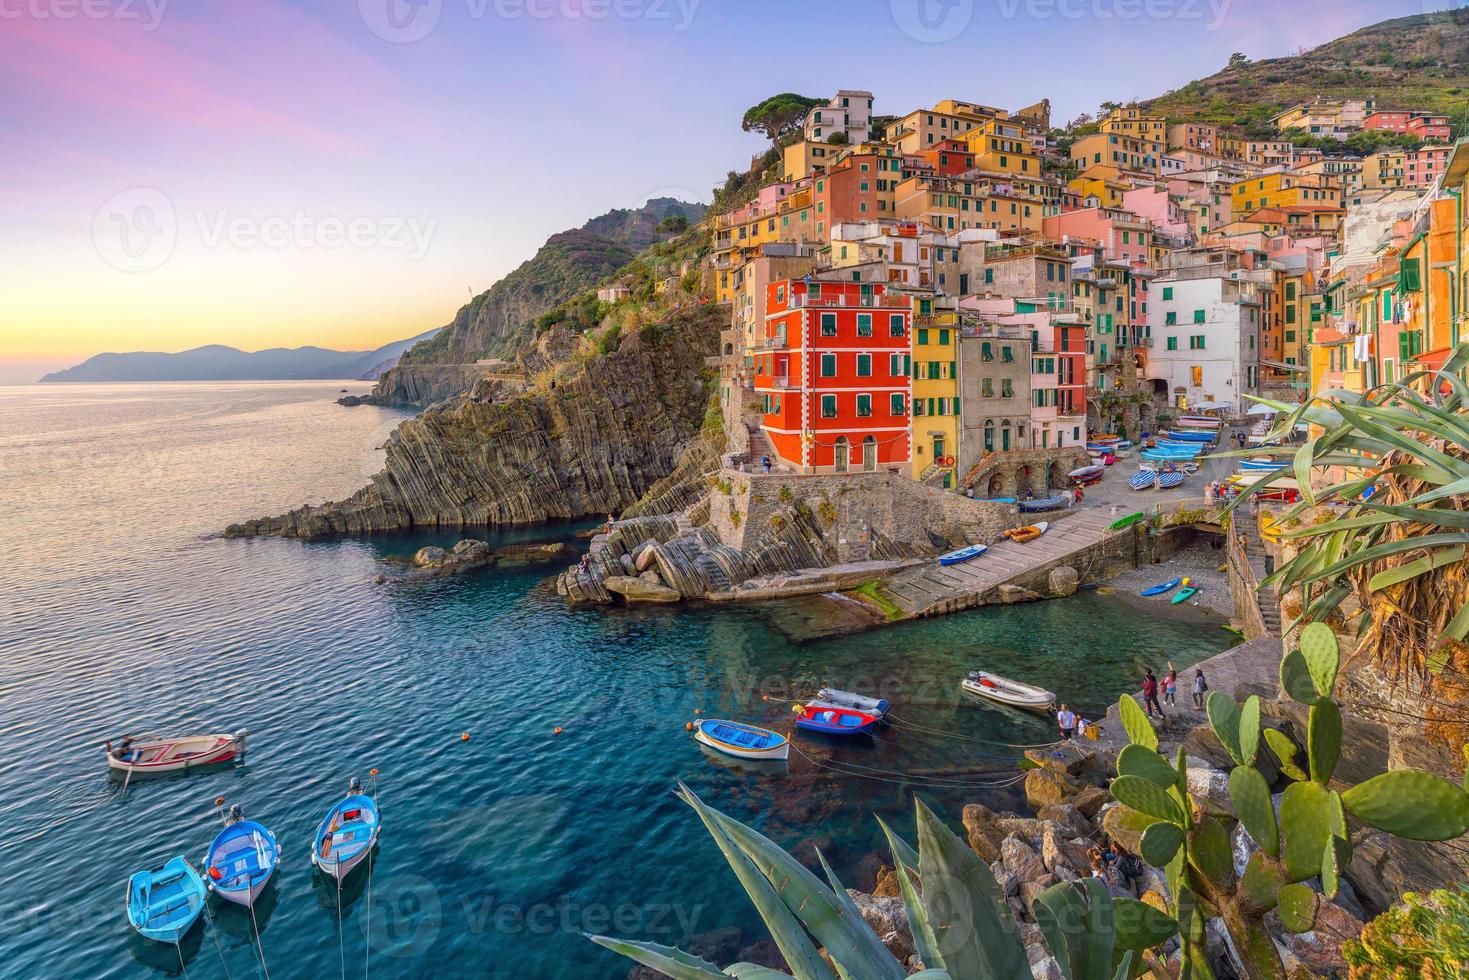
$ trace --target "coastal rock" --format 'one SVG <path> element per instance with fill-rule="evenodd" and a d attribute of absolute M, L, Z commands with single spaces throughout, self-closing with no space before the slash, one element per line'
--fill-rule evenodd
<path fill-rule="evenodd" d="M 1047 870 L 1059 878 L 1066 880 L 1075 880 L 1089 870 L 1089 861 L 1085 850 L 1072 841 L 1065 839 L 1052 825 L 1048 825 L 1043 835 L 1041 851 L 1041 859 Z"/>
<path fill-rule="evenodd" d="M 900 897 L 902 892 L 896 869 L 887 865 L 881 865 L 876 874 L 876 880 L 872 894 L 876 897 Z"/>
<path fill-rule="evenodd" d="M 997 591 L 998 599 L 1001 604 L 1013 604 L 1040 600 L 1042 596 L 1038 593 L 1019 585 L 1007 583 L 998 586 Z"/>
<path fill-rule="evenodd" d="M 987 863 L 995 861 L 1000 855 L 1000 847 L 1005 835 L 995 826 L 995 814 L 982 804 L 969 804 L 964 807 L 961 819 L 967 834 L 969 844 L 978 856 Z"/>
<path fill-rule="evenodd" d="M 433 567 L 441 564 L 448 558 L 448 553 L 443 547 L 429 546 L 420 549 L 413 557 L 413 563 L 420 567 Z"/>
<path fill-rule="evenodd" d="M 1037 819 L 1058 825 L 1074 837 L 1085 837 L 1093 832 L 1094 828 L 1072 803 L 1055 803 L 1041 807 L 1037 812 Z"/>
<path fill-rule="evenodd" d="M 653 585 L 663 586 L 663 581 L 656 571 L 648 570 L 639 574 L 638 577 L 643 581 Z"/>
<path fill-rule="evenodd" d="M 520 565 L 562 562 L 574 557 L 576 553 L 574 548 L 563 542 L 547 542 L 504 545 L 493 550 L 493 555 L 501 565 Z"/>
<path fill-rule="evenodd" d="M 1118 803 L 1108 803 L 1100 812 L 1100 822 L 1103 829 L 1110 839 L 1120 847 L 1135 855 L 1140 856 L 1140 839 L 1143 831 L 1154 819 Z"/>
<path fill-rule="evenodd" d="M 906 962 L 915 952 L 911 929 L 906 910 L 901 898 L 872 896 L 849 888 L 847 892 L 863 919 L 893 955 L 901 962 Z"/>
<path fill-rule="evenodd" d="M 1059 963 L 1053 955 L 1047 955 L 1042 958 L 1031 963 L 1031 967 L 1033 980 L 1066 980 L 1066 976 Z M 1045 950 L 1045 945 L 1041 944 L 1040 949 Z"/>
<path fill-rule="evenodd" d="M 1196 758 L 1187 758 L 1188 791 L 1205 811 L 1216 816 L 1233 816 L 1232 806 L 1228 793 L 1228 773 L 1213 767 L 1203 760 Z"/>
<path fill-rule="evenodd" d="M 657 544 L 653 541 L 645 541 L 638 546 L 632 554 L 635 570 L 640 573 L 648 571 L 656 565 L 656 558 L 655 549 Z"/>
<path fill-rule="evenodd" d="M 1028 771 L 1024 783 L 1025 794 L 1028 803 L 1035 809 L 1051 804 L 1063 802 L 1077 790 L 1076 784 L 1066 775 L 1044 768 L 1036 768 Z"/>
<path fill-rule="evenodd" d="M 622 596 L 629 604 L 642 603 L 676 603 L 682 600 L 681 594 L 675 589 L 645 581 L 639 578 L 622 575 L 615 575 L 604 578 L 603 584 L 608 590 Z"/>
<path fill-rule="evenodd" d="M 1101 809 L 1110 799 L 1109 795 L 1103 788 L 1093 785 L 1085 785 L 1080 790 L 1071 800 L 1071 804 L 1088 820 L 1094 820 Z"/>
<path fill-rule="evenodd" d="M 1076 776 L 1094 768 L 1096 764 L 1096 754 L 1086 749 L 1075 740 L 1062 742 L 1049 748 L 1032 748 L 1026 750 L 1025 757 L 1040 766 L 1070 776 Z"/>
<path fill-rule="evenodd" d="M 1364 926 L 1363 922 L 1336 904 L 1318 896 L 1315 920 L 1311 931 L 1299 934 L 1286 932 L 1277 912 L 1273 910 L 1265 916 L 1266 927 L 1282 953 L 1288 973 L 1301 966 L 1313 975 L 1320 976 L 1347 969 L 1340 949 L 1344 943 L 1359 937 Z"/>
<path fill-rule="evenodd" d="M 1075 569 L 1069 566 L 1062 565 L 1052 569 L 1048 576 L 1048 586 L 1052 597 L 1065 597 L 1073 595 L 1077 590 L 1080 579 L 1079 575 Z"/>
<path fill-rule="evenodd" d="M 1001 846 L 1001 858 L 1006 869 L 1022 883 L 1032 882 L 1048 876 L 1047 868 L 1038 854 L 1027 844 L 1015 835 L 1005 839 Z M 1030 901 L 1026 901 L 1027 908 Z"/>
<path fill-rule="evenodd" d="M 1034 914 L 1033 909 L 1036 898 L 1047 889 L 1058 883 L 1057 876 L 1046 873 L 1034 880 L 1022 881 L 1020 888 L 1020 899 L 1026 912 L 1033 918 Z"/>

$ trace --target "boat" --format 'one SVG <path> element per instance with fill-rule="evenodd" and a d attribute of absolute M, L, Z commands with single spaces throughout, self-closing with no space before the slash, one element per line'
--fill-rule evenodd
<path fill-rule="evenodd" d="M 340 882 L 368 855 L 376 844 L 379 836 L 381 819 L 377 805 L 372 797 L 363 793 L 360 781 L 356 776 L 350 780 L 346 797 L 330 808 L 315 833 L 311 854 L 313 865 Z"/>
<path fill-rule="evenodd" d="M 1219 429 L 1222 424 L 1222 420 L 1211 416 L 1202 416 L 1184 415 L 1176 419 L 1176 424 L 1186 427 L 1208 428 Z"/>
<path fill-rule="evenodd" d="M 210 845 L 205 857 L 206 883 L 210 890 L 225 900 L 248 907 L 252 906 L 268 883 L 277 865 L 279 852 L 275 835 L 259 822 L 246 820 L 240 806 L 234 805 L 230 809 L 226 824 Z"/>
<path fill-rule="evenodd" d="M 244 757 L 247 730 L 231 734 L 217 734 L 168 738 L 150 738 L 134 739 L 126 735 L 115 748 L 109 740 L 104 746 L 109 767 L 113 772 L 139 775 L 178 771 L 231 762 Z"/>
<path fill-rule="evenodd" d="M 1172 590 L 1177 587 L 1182 583 L 1186 583 L 1187 579 L 1177 577 L 1170 581 L 1156 585 L 1141 591 L 1140 595 L 1144 597 L 1164 594 Z"/>
<path fill-rule="evenodd" d="M 141 936 L 161 942 L 177 943 L 199 917 L 206 901 L 206 889 L 202 878 L 183 856 L 175 856 L 160 869 L 135 872 L 129 879 L 127 885 L 126 906 L 129 923 Z"/>
<path fill-rule="evenodd" d="M 1129 484 L 1133 490 L 1140 490 L 1150 488 L 1156 483 L 1159 473 L 1155 470 L 1140 469 L 1138 473 L 1129 478 Z"/>
<path fill-rule="evenodd" d="M 1145 518 L 1145 512 L 1137 512 L 1120 518 L 1109 525 L 1109 530 L 1119 530 L 1128 527 L 1137 523 Z"/>
<path fill-rule="evenodd" d="M 971 545 L 939 556 L 939 564 L 946 566 L 961 563 L 973 559 L 988 550 L 986 545 Z"/>
<path fill-rule="evenodd" d="M 972 498 L 980 502 L 984 502 L 1006 504 L 1012 505 L 1017 503 L 1018 498 L 1012 497 L 977 497 Z"/>
<path fill-rule="evenodd" d="M 1201 443 L 1168 439 L 1160 439 L 1156 441 L 1156 448 L 1165 449 L 1183 450 L 1195 454 L 1201 454 L 1205 446 Z"/>
<path fill-rule="evenodd" d="M 1288 464 L 1283 461 L 1277 461 L 1270 459 L 1252 458 L 1239 461 L 1238 467 L 1241 472 L 1271 472 Z"/>
<path fill-rule="evenodd" d="M 1200 588 L 1192 586 L 1185 586 L 1170 600 L 1170 604 L 1178 604 L 1187 600 L 1200 592 Z"/>
<path fill-rule="evenodd" d="M 1086 481 L 1094 479 L 1098 479 L 1105 473 L 1106 465 L 1099 463 L 1094 465 L 1085 466 L 1069 471 L 1067 475 L 1070 479 L 1075 480 Z"/>
<path fill-rule="evenodd" d="M 696 741 L 725 754 L 741 758 L 761 760 L 787 760 L 789 753 L 790 744 L 786 736 L 771 730 L 728 720 L 700 719 L 693 724 Z"/>
<path fill-rule="evenodd" d="M 883 717 L 890 708 L 890 701 L 885 698 L 875 698 L 841 690 L 824 687 L 818 691 L 817 697 L 820 701 L 830 705 L 853 708 Z"/>
<path fill-rule="evenodd" d="M 967 692 L 1009 706 L 1028 710 L 1045 711 L 1056 701 L 1054 693 L 1039 687 L 1025 684 L 984 671 L 976 670 L 969 673 L 968 677 L 961 682 L 962 689 Z"/>
<path fill-rule="evenodd" d="M 1070 502 L 1070 497 L 1063 495 L 1054 495 L 1045 497 L 1021 501 L 1016 505 L 1021 512 L 1039 512 L 1058 509 L 1067 506 Z"/>
<path fill-rule="evenodd" d="M 1024 543 L 1034 540 L 1044 534 L 1048 527 L 1048 522 L 1038 522 L 1037 524 L 1004 530 L 1002 535 L 1017 543 Z"/>
<path fill-rule="evenodd" d="M 1171 471 L 1160 472 L 1158 479 L 1158 489 L 1163 490 L 1173 489 L 1179 486 L 1184 482 L 1185 474 L 1181 472 Z"/>
<path fill-rule="evenodd" d="M 796 726 L 801 729 L 825 734 L 840 735 L 860 734 L 869 732 L 881 721 L 877 715 L 857 709 L 813 704 L 805 705 L 798 704 L 792 707 L 796 714 Z"/>
<path fill-rule="evenodd" d="M 1208 444 L 1214 442 L 1217 435 L 1215 431 L 1206 431 L 1179 429 L 1165 430 L 1159 434 L 1159 438 L 1174 441 L 1196 442 L 1202 444 Z"/>

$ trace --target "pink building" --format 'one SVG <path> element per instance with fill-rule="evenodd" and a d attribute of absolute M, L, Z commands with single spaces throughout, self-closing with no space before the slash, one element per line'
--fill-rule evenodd
<path fill-rule="evenodd" d="M 1417 187 L 1427 187 L 1445 171 L 1452 147 L 1447 145 L 1425 145 L 1419 149 L 1405 153 L 1404 175 L 1406 186 Z"/>
<path fill-rule="evenodd" d="M 1160 186 L 1148 186 L 1126 191 L 1122 194 L 1123 208 L 1152 223 L 1155 229 L 1172 236 L 1187 237 L 1190 231 L 1188 216 L 1173 199 L 1168 189 Z"/>
<path fill-rule="evenodd" d="M 1379 130 L 1397 132 L 1407 132 L 1408 122 L 1415 115 L 1411 110 L 1380 110 L 1371 113 L 1364 117 L 1361 129 L 1368 130 Z"/>
<path fill-rule="evenodd" d="M 1064 212 L 1043 219 L 1043 233 L 1052 240 L 1060 241 L 1067 237 L 1079 238 L 1102 243 L 1106 258 L 1146 264 L 1149 260 L 1149 226 L 1147 220 L 1126 209 L 1096 207 Z"/>

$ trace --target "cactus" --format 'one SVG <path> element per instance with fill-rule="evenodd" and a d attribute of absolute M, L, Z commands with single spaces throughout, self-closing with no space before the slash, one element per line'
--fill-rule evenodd
<path fill-rule="evenodd" d="M 1277 911 L 1283 925 L 1290 933 L 1301 933 L 1310 931 L 1314 924 L 1316 913 L 1317 893 L 1305 885 L 1299 884 L 1288 884 L 1280 889 Z"/>
<path fill-rule="evenodd" d="M 1231 849 L 1228 835 L 1219 822 L 1212 817 L 1206 816 L 1199 820 L 1188 836 L 1190 865 L 1200 874 L 1210 882 L 1216 892 L 1231 890 L 1235 883 Z"/>
<path fill-rule="evenodd" d="M 1158 749 L 1158 738 L 1151 722 L 1133 698 L 1125 696 L 1119 700 L 1119 714 L 1130 742 L 1154 751 Z"/>
<path fill-rule="evenodd" d="M 1284 840 L 1281 856 L 1292 881 L 1303 881 L 1318 874 L 1326 840 L 1331 836 L 1333 823 L 1331 800 L 1328 790 L 1317 782 L 1297 782 L 1287 787 L 1281 802 L 1280 827 Z"/>
<path fill-rule="evenodd" d="M 1111 793 L 1115 799 L 1134 810 L 1181 826 L 1185 825 L 1183 814 L 1178 804 L 1169 793 L 1152 782 L 1136 775 L 1120 775 L 1111 783 Z"/>
<path fill-rule="evenodd" d="M 1230 799 L 1240 820 L 1251 837 L 1261 849 L 1271 856 L 1279 856 L 1279 832 L 1269 787 L 1264 778 L 1257 770 L 1249 766 L 1239 766 L 1232 771 L 1228 785 Z"/>
<path fill-rule="evenodd" d="M 1295 744 L 1284 733 L 1272 728 L 1268 728 L 1263 731 L 1268 746 L 1279 764 L 1282 773 L 1292 779 L 1303 781 L 1309 778 L 1307 774 L 1296 765 L 1294 761 L 1297 751 Z"/>
<path fill-rule="evenodd" d="M 1148 826 L 1142 834 L 1139 849 L 1144 859 L 1153 866 L 1160 867 L 1167 865 L 1174 857 L 1184 840 L 1184 832 L 1175 824 L 1163 820 Z"/>
<path fill-rule="evenodd" d="M 1397 770 L 1380 774 L 1352 787 L 1340 795 L 1347 811 L 1365 823 L 1396 836 L 1417 840 L 1438 841 L 1453 839 L 1469 831 L 1469 794 L 1449 781 L 1427 773 L 1413 770 Z"/>
<path fill-rule="evenodd" d="M 1350 842 L 1345 838 L 1334 834 L 1329 839 L 1324 850 L 1321 870 L 1322 892 L 1329 899 L 1335 898 L 1339 891 L 1341 873 L 1350 864 L 1351 852 Z"/>
<path fill-rule="evenodd" d="M 1206 703 L 1208 720 L 1218 739 L 1234 760 L 1237 765 L 1245 765 L 1240 744 L 1240 713 L 1238 705 L 1227 695 L 1217 690 L 1210 693 Z"/>
<path fill-rule="evenodd" d="M 1288 652 L 1281 660 L 1279 675 L 1281 687 L 1291 699 L 1303 704 L 1314 705 L 1321 697 L 1315 686 L 1308 664 L 1299 650 Z"/>
<path fill-rule="evenodd" d="M 1341 714 L 1334 701 L 1328 698 L 1324 698 L 1310 707 L 1308 725 L 1308 756 L 1311 778 L 1322 785 L 1328 783 L 1336 767 L 1340 753 L 1343 731 Z"/>
<path fill-rule="evenodd" d="M 1116 764 L 1119 774 L 1137 776 L 1146 780 L 1165 790 L 1177 784 L 1177 771 L 1156 752 L 1139 744 L 1129 744 L 1119 753 Z"/>
<path fill-rule="evenodd" d="M 1261 851 L 1252 855 L 1240 880 L 1239 895 L 1248 910 L 1262 913 L 1276 906 L 1280 889 L 1288 883 L 1287 876 L 1280 862 Z"/>
<path fill-rule="evenodd" d="M 1339 666 L 1339 649 L 1337 639 L 1328 626 L 1320 622 L 1310 623 L 1302 632 L 1299 644 L 1300 652 L 1315 689 L 1321 696 L 1328 697 L 1332 694 Z"/>
<path fill-rule="evenodd" d="M 1240 753 L 1237 762 L 1243 766 L 1254 766 L 1257 757 L 1260 733 L 1260 718 L 1261 704 L 1259 696 L 1251 695 L 1240 710 L 1237 725 L 1238 745 Z"/>

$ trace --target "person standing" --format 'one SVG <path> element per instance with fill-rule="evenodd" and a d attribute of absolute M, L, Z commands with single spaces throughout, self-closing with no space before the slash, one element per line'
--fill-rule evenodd
<path fill-rule="evenodd" d="M 1158 681 L 1152 670 L 1148 667 L 1145 671 L 1145 676 L 1142 687 L 1144 706 L 1149 717 L 1153 717 L 1153 712 L 1156 707 L 1159 718 L 1164 717 L 1158 698 Z"/>
<path fill-rule="evenodd" d="M 1164 703 L 1175 706 L 1176 702 L 1177 673 L 1171 663 L 1163 682 L 1163 697 Z"/>
<path fill-rule="evenodd" d="M 1196 670 L 1196 675 L 1193 682 L 1193 699 L 1196 707 L 1202 709 L 1205 705 L 1205 693 L 1208 689 L 1208 685 L 1203 672 L 1201 668 Z"/>
<path fill-rule="evenodd" d="M 1077 715 L 1070 710 L 1067 704 L 1063 703 L 1057 714 L 1057 721 L 1062 741 L 1069 741 L 1075 734 L 1077 722 Z"/>

